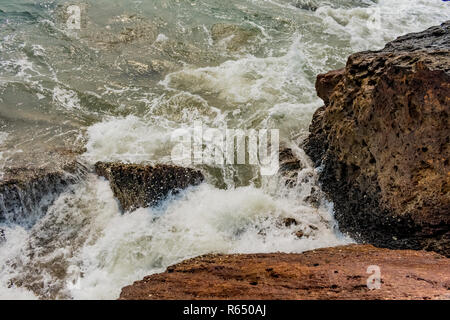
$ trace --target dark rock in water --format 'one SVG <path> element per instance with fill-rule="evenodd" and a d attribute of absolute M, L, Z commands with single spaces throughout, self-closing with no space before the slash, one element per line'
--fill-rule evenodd
<path fill-rule="evenodd" d="M 424 32 L 404 36 L 390 43 L 382 51 L 358 53 L 350 56 L 345 69 L 318 76 L 316 90 L 325 103 L 315 114 L 304 149 L 320 169 L 320 181 L 324 190 L 334 202 L 335 212 L 340 228 L 358 240 L 389 248 L 404 248 L 432 250 L 450 256 L 450 119 L 450 21 L 440 26 L 431 28 Z"/>
<path fill-rule="evenodd" d="M 0 244 L 6 241 L 6 237 L 3 229 L 0 229 Z"/>
<path fill-rule="evenodd" d="M 297 183 L 299 170 L 303 169 L 304 167 L 300 160 L 293 153 L 292 149 L 288 148 L 285 148 L 280 151 L 279 156 L 279 171 L 282 177 L 284 177 L 286 181 L 285 184 L 289 187 L 294 187 Z"/>
<path fill-rule="evenodd" d="M 166 272 L 145 277 L 144 279 L 122 289 L 119 300 L 149 300 L 172 299 L 189 300 L 193 299 L 206 300 L 228 299 L 235 300 L 324 300 L 348 299 L 352 300 L 409 299 L 431 299 L 436 300 L 449 298 L 448 286 L 450 282 L 450 259 L 434 253 L 405 250 L 401 251 L 375 248 L 369 245 L 351 245 L 339 247 L 320 249 L 299 254 L 278 253 L 237 255 L 207 255 L 188 260 L 167 268 Z M 371 274 L 367 273 L 369 265 L 380 266 L 381 276 L 379 286 L 369 289 L 368 281 Z"/>
<path fill-rule="evenodd" d="M 115 163 L 104 163 L 100 162 L 95 165 L 97 174 L 104 177 L 109 181 L 114 194 L 119 201 L 124 211 L 131 211 L 140 207 L 147 207 L 156 205 L 171 193 L 175 193 L 190 186 L 198 185 L 205 179 L 201 172 L 196 170 L 168 165 L 155 165 L 157 166 Z"/>
<path fill-rule="evenodd" d="M 4 169 L 4 174 L 0 183 L 0 221 L 15 222 L 19 222 L 30 225 L 30 226 L 46 212 L 48 208 L 61 193 L 66 190 L 67 186 L 80 180 L 86 171 L 86 167 L 77 160 L 78 153 L 66 150 L 55 150 L 44 154 L 49 160 L 47 165 L 41 165 L 37 167 L 32 164 L 27 166 L 9 167 Z"/>
<path fill-rule="evenodd" d="M 311 11 L 316 11 L 318 8 L 318 3 L 317 5 L 316 1 L 310 0 L 298 0 L 292 4 L 294 5 L 294 6 L 300 9 Z"/>
<path fill-rule="evenodd" d="M 439 26 L 432 27 L 422 32 L 408 34 L 400 37 L 393 41 L 387 44 L 383 50 L 383 52 L 409 51 L 410 52 L 424 50 L 440 50 L 442 49 L 447 50 L 450 46 L 450 38 L 449 33 L 450 25 L 450 21 L 448 21 Z"/>
<path fill-rule="evenodd" d="M 300 170 L 304 168 L 304 167 L 301 162 L 294 154 L 292 150 L 293 149 L 285 148 L 280 151 L 279 159 L 280 163 L 280 170 L 282 173 L 286 173 Z"/>
<path fill-rule="evenodd" d="M 285 225 L 287 227 L 293 226 L 294 225 L 295 226 L 299 224 L 296 219 L 292 218 L 287 218 L 283 219 L 283 225 Z"/>
<path fill-rule="evenodd" d="M 300 172 L 307 167 L 294 153 L 291 148 L 281 148 L 279 155 L 279 174 L 282 179 L 282 183 L 289 188 L 293 188 L 297 187 L 302 184 L 307 184 L 312 182 L 315 186 L 317 183 L 317 178 L 312 172 L 299 176 Z M 312 187 L 309 194 L 302 200 L 304 201 L 313 207 L 317 208 L 319 207 L 324 196 L 321 191 L 320 188 Z"/>

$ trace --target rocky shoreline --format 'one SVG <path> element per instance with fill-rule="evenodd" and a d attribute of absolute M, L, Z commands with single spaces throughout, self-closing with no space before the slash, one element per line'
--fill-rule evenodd
<path fill-rule="evenodd" d="M 319 177 L 323 190 L 335 205 L 335 215 L 341 230 L 360 242 L 372 244 L 321 249 L 300 254 L 211 255 L 191 259 L 170 267 L 163 273 L 153 275 L 124 288 L 119 299 L 376 299 L 450 299 L 450 212 L 450 143 L 449 139 L 450 77 L 450 21 L 420 33 L 406 35 L 388 44 L 380 51 L 358 53 L 350 56 L 346 68 L 318 76 L 316 88 L 325 105 L 315 113 L 304 149 L 318 167 Z M 371 265 L 379 266 L 381 273 L 381 287 L 377 290 L 370 290 L 367 285 L 367 268 Z M 299 165 L 292 160 L 294 167 Z"/>
<path fill-rule="evenodd" d="M 323 192 L 334 204 L 335 216 L 341 230 L 361 244 L 316 250 L 298 254 L 208 255 L 192 259 L 170 267 L 163 273 L 153 275 L 124 288 L 119 299 L 450 299 L 450 121 L 450 21 L 422 32 L 401 37 L 379 51 L 358 53 L 349 57 L 346 68 L 317 76 L 316 90 L 325 103 L 315 114 L 310 129 L 310 134 L 303 147 L 316 165 Z M 37 168 L 23 167 L 7 168 L 0 184 L 0 222 L 29 221 L 30 226 L 42 216 L 57 197 L 92 170 L 107 180 L 123 211 L 156 205 L 165 198 L 191 186 L 197 186 L 205 180 L 203 174 L 197 170 L 167 165 L 144 165 L 100 162 L 90 169 L 78 158 L 79 152 L 56 150 L 48 155 L 53 164 Z M 289 187 L 297 183 L 297 172 L 303 166 L 289 148 L 280 152 L 280 173 Z M 381 289 L 369 290 L 367 268 L 372 265 L 379 266 L 381 271 Z M 309 201 L 314 205 L 317 190 L 312 190 Z M 288 225 L 298 223 L 293 219 L 279 222 Z M 4 233 L 0 228 L 0 243 L 6 241 Z"/>
<path fill-rule="evenodd" d="M 19 221 L 30 226 L 46 213 L 48 208 L 60 194 L 66 190 L 68 186 L 84 179 L 85 175 L 88 170 L 85 164 L 78 157 L 81 152 L 71 150 L 60 149 L 50 151 L 43 156 L 51 159 L 44 164 L 35 166 L 28 164 L 5 168 L 5 172 L 0 182 L 0 222 L 5 222 L 14 223 Z"/>

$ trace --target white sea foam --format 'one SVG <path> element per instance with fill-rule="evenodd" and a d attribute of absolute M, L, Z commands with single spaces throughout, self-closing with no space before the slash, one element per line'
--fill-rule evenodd
<path fill-rule="evenodd" d="M 131 213 L 121 214 L 107 182 L 101 178 L 90 176 L 87 181 L 61 196 L 50 209 L 47 215 L 28 233 L 22 229 L 6 229 L 7 244 L 0 247 L 0 256 L 7 262 L 0 273 L 0 280 L 6 282 L 11 277 L 25 281 L 31 286 L 44 282 L 52 283 L 35 293 L 42 297 L 71 297 L 79 299 L 112 299 L 117 297 L 122 287 L 148 274 L 161 271 L 167 266 L 187 258 L 207 253 L 298 252 L 316 248 L 344 244 L 350 241 L 336 232 L 330 208 L 326 206 L 316 209 L 302 204 L 298 194 L 289 198 L 267 194 L 263 189 L 252 187 L 222 190 L 206 184 L 188 190 L 154 209 L 139 209 Z M 68 262 L 65 267 L 68 272 L 64 277 L 56 276 L 53 269 L 63 260 Z M 300 225 L 284 226 L 282 218 L 295 218 Z M 18 289 L 1 297 L 25 293 L 23 289 Z M 306 238 L 300 239 L 295 236 L 295 232 L 302 230 Z M 35 268 L 40 268 L 42 274 L 34 275 Z M 13 263 L 15 268 L 7 268 Z"/>
<path fill-rule="evenodd" d="M 62 88 L 59 86 L 55 86 L 53 90 L 53 100 L 55 104 L 57 104 L 58 107 L 69 110 L 79 109 L 80 107 L 80 100 L 76 92 Z"/>
<path fill-rule="evenodd" d="M 163 128 L 149 123 L 142 119 L 135 116 L 129 116 L 124 118 L 115 118 L 107 119 L 103 122 L 95 124 L 88 129 L 88 141 L 86 146 L 87 150 L 85 157 L 92 162 L 101 161 L 124 161 L 138 163 L 145 161 L 155 160 L 167 150 L 168 143 L 170 143 L 170 136 L 171 132 Z"/>
<path fill-rule="evenodd" d="M 449 5 L 443 1 L 423 0 L 414 1 L 408 0 L 390 1 L 392 0 L 380 0 L 371 6 L 365 7 L 343 8 L 333 8 L 330 6 L 320 6 L 315 13 L 323 22 L 326 26 L 326 32 L 333 34 L 341 38 L 350 38 L 350 42 L 353 51 L 357 51 L 382 48 L 386 42 L 393 40 L 394 38 L 407 33 L 421 31 L 440 22 L 450 19 L 450 12 Z"/>

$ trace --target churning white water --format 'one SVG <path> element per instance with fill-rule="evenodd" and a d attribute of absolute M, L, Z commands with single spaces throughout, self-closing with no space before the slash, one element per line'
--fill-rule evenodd
<path fill-rule="evenodd" d="M 0 3 L 0 26 L 15 26 L 0 32 L 0 120 L 0 169 L 31 148 L 43 145 L 85 146 L 84 160 L 91 166 L 97 161 L 113 161 L 162 163 L 169 162 L 172 143 L 170 137 L 173 130 L 182 127 L 190 128 L 198 119 L 208 128 L 279 129 L 283 145 L 291 147 L 302 164 L 295 187 L 287 187 L 282 175 L 259 177 L 255 168 L 221 167 L 216 170 L 203 167 L 207 181 L 168 199 L 155 208 L 144 208 L 122 214 L 107 181 L 92 173 L 60 195 L 45 215 L 31 227 L 6 221 L 0 224 L 6 240 L 0 242 L 0 298 L 116 299 L 124 286 L 187 258 L 209 253 L 296 252 L 349 243 L 351 239 L 339 233 L 333 217 L 333 206 L 321 195 L 311 163 L 299 146 L 306 134 L 313 113 L 322 103 L 315 93 L 314 84 L 316 74 L 344 66 L 348 54 L 356 51 L 381 48 L 387 42 L 404 33 L 418 31 L 450 19 L 448 3 L 436 0 L 372 1 L 368 0 L 310 1 L 295 0 L 189 1 L 158 0 L 145 4 L 129 1 L 88 1 L 82 29 L 77 33 L 67 33 L 59 23 L 64 7 L 45 1 L 30 11 L 16 9 L 29 3 L 21 0 L 16 6 Z M 285 218 L 294 218 L 299 224 L 285 224 Z M 29 127 L 29 119 L 39 119 L 39 123 Z M 123 33 L 128 26 L 135 33 Z M 318 201 L 311 201 L 312 192 Z"/>

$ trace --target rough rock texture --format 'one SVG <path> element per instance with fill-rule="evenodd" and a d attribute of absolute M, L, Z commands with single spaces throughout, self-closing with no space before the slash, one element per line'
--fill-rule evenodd
<path fill-rule="evenodd" d="M 316 112 L 310 129 L 311 133 L 305 144 L 305 150 L 320 168 L 320 181 L 324 190 L 334 202 L 336 217 L 342 230 L 349 233 L 357 240 L 389 248 L 422 249 L 433 250 L 450 257 L 450 119 L 450 21 L 440 26 L 431 28 L 421 33 L 407 35 L 389 43 L 382 51 L 358 53 L 350 56 L 345 69 L 318 76 L 316 85 L 318 94 L 326 104 Z"/>
<path fill-rule="evenodd" d="M 192 169 L 166 165 L 155 165 L 157 166 L 116 163 L 104 163 L 100 162 L 95 165 L 97 174 L 104 177 L 109 181 L 114 194 L 119 201 L 123 210 L 130 211 L 142 207 L 147 207 L 156 205 L 171 193 L 175 193 L 192 185 L 194 186 L 203 182 L 204 178 L 201 172 Z"/>
<path fill-rule="evenodd" d="M 316 11 L 318 8 L 318 4 L 316 0 L 297 0 L 292 3 L 295 7 L 296 7 L 300 9 L 311 11 Z"/>
<path fill-rule="evenodd" d="M 280 150 L 279 157 L 279 172 L 286 180 L 286 186 L 293 186 L 297 183 L 298 173 L 304 167 L 300 160 L 294 155 L 292 149 L 288 148 L 284 148 Z"/>
<path fill-rule="evenodd" d="M 375 248 L 369 245 L 353 245 L 349 246 L 323 249 L 297 254 L 208 255 L 189 260 L 168 268 L 166 272 L 149 276 L 123 289 L 120 298 L 124 300 L 185 299 L 307 299 L 450 299 L 450 259 L 437 254 L 420 251 L 397 251 Z M 377 290 L 368 290 L 367 281 L 372 274 L 367 274 L 367 268 L 372 265 L 379 266 L 381 274 L 381 288 Z"/>
<path fill-rule="evenodd" d="M 253 41 L 255 41 L 255 39 L 261 32 L 258 28 L 253 28 L 247 29 L 237 25 L 220 23 L 212 26 L 211 31 L 211 35 L 212 39 L 216 42 L 227 40 L 226 46 L 227 50 L 233 51 L 237 51 L 245 45 L 247 45 Z"/>
<path fill-rule="evenodd" d="M 17 162 L 18 166 L 4 168 L 4 173 L 0 182 L 0 222 L 15 222 L 20 221 L 31 225 L 46 212 L 48 208 L 53 202 L 68 186 L 80 180 L 87 171 L 85 166 L 77 160 L 78 153 L 70 150 L 54 150 L 44 154 L 48 159 L 47 163 L 36 166 L 31 163 L 27 165 Z"/>

